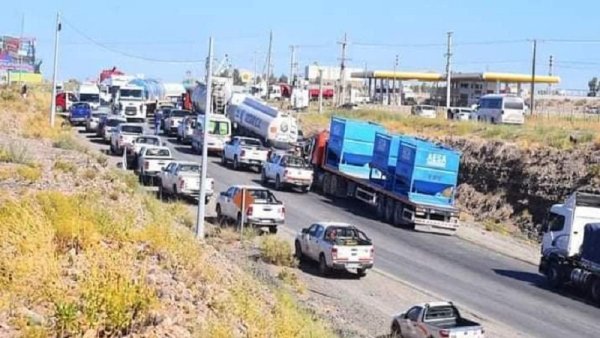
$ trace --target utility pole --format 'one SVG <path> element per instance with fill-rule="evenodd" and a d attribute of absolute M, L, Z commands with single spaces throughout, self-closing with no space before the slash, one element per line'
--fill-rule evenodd
<path fill-rule="evenodd" d="M 253 83 L 256 87 L 257 83 L 257 75 L 258 77 L 257 70 L 257 51 L 254 51 L 254 72 Z"/>
<path fill-rule="evenodd" d="M 345 81 L 345 71 L 347 58 L 346 57 L 347 39 L 347 35 L 345 32 L 343 41 L 337 43 L 341 45 L 341 55 L 340 62 L 341 60 L 340 70 L 341 68 L 340 76 L 341 82 L 340 99 L 338 100 L 339 104 L 340 105 L 344 105 L 346 96 L 345 93 L 346 86 Z"/>
<path fill-rule="evenodd" d="M 198 201 L 198 208 L 196 230 L 196 237 L 203 241 L 205 234 L 204 233 L 205 209 L 207 173 L 207 168 L 208 164 L 207 157 L 207 146 L 209 118 L 212 112 L 212 69 L 213 47 L 213 40 L 211 36 L 209 39 L 209 46 L 206 69 L 207 67 L 206 78 L 206 107 L 204 117 L 202 152 L 201 181 L 200 182 L 200 195 Z"/>
<path fill-rule="evenodd" d="M 446 86 L 447 86 L 446 91 L 446 109 L 447 111 L 450 107 L 451 103 L 451 68 L 452 46 L 452 38 L 453 32 L 448 32 L 447 35 L 447 52 L 445 56 L 446 56 Z"/>
<path fill-rule="evenodd" d="M 323 105 L 323 69 L 321 68 L 319 68 L 319 95 L 318 100 L 319 106 L 318 111 L 320 115 L 322 113 Z"/>
<path fill-rule="evenodd" d="M 272 29 L 270 32 L 269 45 L 267 59 L 267 72 L 266 76 L 267 94 L 267 99 L 270 99 L 270 92 L 269 83 L 271 76 L 271 65 L 272 59 L 271 61 L 272 53 L 272 42 L 273 38 Z"/>
<path fill-rule="evenodd" d="M 394 70 L 392 90 L 394 95 L 394 103 L 397 107 L 398 103 L 398 96 L 396 90 L 396 85 L 397 79 L 396 74 L 399 62 L 399 56 L 397 53 L 395 56 Z"/>
<path fill-rule="evenodd" d="M 288 80 L 288 84 L 292 85 L 295 74 L 296 65 L 295 54 L 297 46 L 292 45 L 290 46 L 291 50 L 290 70 L 290 74 Z"/>
<path fill-rule="evenodd" d="M 53 128 L 55 124 L 56 104 L 56 90 L 57 82 L 58 60 L 58 53 L 59 37 L 59 33 L 61 29 L 60 12 L 57 13 L 56 29 L 55 33 L 54 56 L 53 82 L 52 94 L 51 103 L 51 109 L 50 124 Z"/>
<path fill-rule="evenodd" d="M 23 56 L 19 54 L 19 50 L 18 50 L 17 52 L 19 63 L 19 85 L 22 85 L 22 75 L 21 75 L 23 70 L 22 68 L 22 64 Z M 19 49 L 22 48 L 21 47 L 21 44 L 23 40 L 24 32 L 25 18 L 25 14 L 22 15 L 21 25 L 21 29 L 20 36 L 21 40 L 19 45 Z"/>
<path fill-rule="evenodd" d="M 549 60 L 549 76 L 552 76 L 553 74 L 553 57 L 554 56 L 550 55 Z M 548 85 L 548 95 L 552 95 L 551 91 L 552 89 L 552 85 L 550 82 Z"/>
<path fill-rule="evenodd" d="M 534 102 L 535 90 L 535 85 L 536 63 L 536 57 L 537 41 L 535 38 L 533 41 L 533 45 L 532 66 L 531 84 L 530 103 L 530 114 L 533 115 L 534 111 L 534 106 L 535 100 Z"/>

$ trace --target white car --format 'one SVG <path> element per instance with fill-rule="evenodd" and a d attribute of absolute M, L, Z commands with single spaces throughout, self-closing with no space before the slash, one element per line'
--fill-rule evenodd
<path fill-rule="evenodd" d="M 140 151 L 138 158 L 137 172 L 139 173 L 140 183 L 145 184 L 149 183 L 162 172 L 163 168 L 165 167 L 173 160 L 171 152 L 168 147 L 160 146 L 159 147 L 153 146 L 143 147 Z"/>
<path fill-rule="evenodd" d="M 303 193 L 308 193 L 313 182 L 313 172 L 311 166 L 301 157 L 290 154 L 281 154 L 273 153 L 269 159 L 264 164 L 261 175 L 261 182 L 265 184 L 273 180 L 276 190 L 280 190 L 287 186 L 299 187 Z"/>
<path fill-rule="evenodd" d="M 111 141 L 111 136 L 114 128 L 115 128 L 122 123 L 127 123 L 127 121 L 124 117 L 113 115 L 109 115 L 106 119 L 106 120 L 102 127 L 102 130 L 100 130 L 100 133 L 103 139 L 107 143 Z"/>
<path fill-rule="evenodd" d="M 175 161 L 170 163 L 161 171 L 160 175 L 159 195 L 164 196 L 164 195 L 173 196 L 177 198 L 185 197 L 190 198 L 199 198 L 201 186 L 201 165 L 195 162 L 183 161 Z M 213 194 L 214 182 L 213 178 L 207 178 L 204 185 L 206 195 L 205 204 L 208 204 L 210 198 Z"/>
<path fill-rule="evenodd" d="M 157 136 L 151 135 L 142 135 L 135 138 L 132 142 L 132 144 L 127 147 L 127 154 L 126 154 L 128 165 L 128 169 L 133 169 L 138 162 L 138 157 L 140 152 L 142 148 L 146 147 L 155 146 L 161 146 L 165 145 L 161 143 L 161 138 Z"/>
<path fill-rule="evenodd" d="M 235 185 L 219 195 L 216 204 L 216 209 L 217 217 L 220 221 L 227 220 L 234 220 L 240 225 L 243 217 L 245 225 L 256 227 L 268 227 L 270 233 L 276 233 L 279 225 L 285 224 L 285 207 L 283 202 L 279 201 L 271 191 L 262 187 L 254 186 Z"/>
<path fill-rule="evenodd" d="M 109 114 L 108 113 L 100 111 L 92 111 L 91 115 L 89 115 L 86 119 L 86 124 L 85 128 L 86 132 L 96 132 L 98 127 L 99 127 L 100 119 L 107 116 Z"/>
<path fill-rule="evenodd" d="M 169 116 L 165 119 L 163 127 L 163 132 L 167 135 L 173 135 L 177 134 L 178 127 L 186 116 L 192 115 L 191 111 L 174 109 L 169 112 Z"/>
<path fill-rule="evenodd" d="M 255 138 L 243 137 L 236 136 L 232 138 L 232 140 L 226 144 L 223 151 L 221 160 L 223 165 L 226 165 L 231 162 L 234 170 L 238 170 L 242 167 L 254 167 L 260 171 L 268 156 L 268 150 L 264 148 L 260 140 Z"/>
<path fill-rule="evenodd" d="M 111 153 L 115 154 L 122 155 L 125 150 L 133 144 L 133 142 L 136 138 L 144 133 L 144 126 L 140 124 L 128 123 L 121 123 L 116 127 L 112 130 L 110 143 L 110 147 Z"/>
<path fill-rule="evenodd" d="M 459 108 L 451 108 L 448 110 L 448 114 L 447 118 L 449 119 L 462 121 L 475 120 L 476 120 L 473 109 L 469 108 L 457 107 Z"/>
<path fill-rule="evenodd" d="M 434 106 L 428 105 L 416 105 L 412 107 L 411 111 L 412 115 L 414 115 L 427 118 L 436 118 L 437 116 L 436 108 Z"/>
<path fill-rule="evenodd" d="M 368 238 L 364 232 L 349 224 L 343 223 L 322 222 L 313 224 L 308 228 L 304 228 L 296 237 L 294 246 L 296 257 L 300 260 L 307 259 L 318 262 L 320 275 L 326 275 L 332 270 L 355 270 L 359 277 L 365 276 L 368 269 L 373 268 L 374 258 L 374 251 L 372 241 Z"/>

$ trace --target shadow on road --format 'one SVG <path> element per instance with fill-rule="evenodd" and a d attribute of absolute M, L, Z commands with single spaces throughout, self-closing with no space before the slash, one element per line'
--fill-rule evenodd
<path fill-rule="evenodd" d="M 569 285 L 565 285 L 558 289 L 551 288 L 546 282 L 545 277 L 539 274 L 521 271 L 498 269 L 493 269 L 494 273 L 506 277 L 522 282 L 524 282 L 539 288 L 540 289 L 549 291 L 571 299 L 573 300 L 582 302 L 589 305 L 598 306 L 590 300 L 586 299 L 582 291 Z"/>
<path fill-rule="evenodd" d="M 191 155 L 196 155 L 200 156 L 191 149 L 191 147 L 177 146 L 174 147 L 175 150 L 184 154 Z"/>
<path fill-rule="evenodd" d="M 338 270 L 330 271 L 326 276 L 322 276 L 319 272 L 318 268 L 318 264 L 315 262 L 305 260 L 299 263 L 298 268 L 303 272 L 317 277 L 335 280 L 355 280 L 360 278 L 356 273 L 352 273 L 345 270 Z"/>

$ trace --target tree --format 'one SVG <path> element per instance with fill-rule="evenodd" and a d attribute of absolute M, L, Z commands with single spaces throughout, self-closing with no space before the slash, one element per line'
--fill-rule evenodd
<path fill-rule="evenodd" d="M 241 78 L 239 68 L 238 70 L 237 68 L 233 70 L 233 79 L 234 85 L 242 85 L 244 84 Z"/>
<path fill-rule="evenodd" d="M 589 89 L 588 96 L 593 97 L 595 97 L 599 89 L 599 85 L 597 77 L 593 77 L 588 83 Z"/>
<path fill-rule="evenodd" d="M 278 82 L 283 83 L 287 83 L 288 81 L 288 77 L 284 74 L 283 74 L 279 77 Z"/>

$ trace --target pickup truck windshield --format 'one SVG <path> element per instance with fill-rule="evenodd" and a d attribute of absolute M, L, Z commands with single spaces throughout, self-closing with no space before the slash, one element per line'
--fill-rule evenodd
<path fill-rule="evenodd" d="M 80 93 L 80 98 L 79 96 L 80 101 L 87 102 L 99 102 L 100 98 L 99 99 L 99 94 L 86 94 Z"/>
<path fill-rule="evenodd" d="M 184 117 L 188 115 L 191 115 L 191 112 L 183 110 L 173 110 L 170 112 L 170 116 L 173 117 Z"/>
<path fill-rule="evenodd" d="M 240 139 L 240 145 L 244 146 L 248 146 L 261 147 L 262 145 L 260 141 L 252 139 Z"/>
<path fill-rule="evenodd" d="M 449 306 L 443 306 L 431 307 L 427 309 L 425 316 L 424 321 L 431 321 L 451 319 L 459 317 L 456 308 L 452 306 L 448 305 Z"/>
<path fill-rule="evenodd" d="M 281 164 L 286 167 L 297 168 L 303 168 L 307 167 L 307 163 L 303 158 L 291 156 L 287 156 L 282 160 Z"/>
<path fill-rule="evenodd" d="M 88 109 L 90 108 L 89 104 L 85 103 L 76 103 L 78 104 L 74 104 L 74 108 L 79 109 Z"/>
<path fill-rule="evenodd" d="M 229 123 L 228 123 L 224 121 L 210 121 L 209 124 L 209 133 L 213 135 L 228 135 L 229 133 Z"/>
<path fill-rule="evenodd" d="M 159 157 L 170 157 L 171 155 L 169 150 L 167 149 L 157 149 L 151 148 L 146 150 L 146 156 Z"/>
<path fill-rule="evenodd" d="M 92 115 L 92 117 L 101 118 L 107 116 L 107 113 L 101 112 L 93 112 Z"/>
<path fill-rule="evenodd" d="M 121 130 L 123 133 L 142 134 L 143 132 L 143 127 L 141 126 L 123 126 L 122 125 Z"/>
<path fill-rule="evenodd" d="M 125 121 L 118 119 L 108 119 L 106 123 L 107 126 L 111 127 L 115 127 L 122 123 L 125 123 Z"/>
<path fill-rule="evenodd" d="M 278 204 L 280 203 L 275 197 L 269 190 L 261 189 L 248 189 L 246 192 L 250 194 L 254 199 L 256 204 Z"/>
<path fill-rule="evenodd" d="M 155 138 L 139 137 L 136 139 L 136 143 L 141 144 L 155 145 L 159 145 L 160 143 L 160 141 L 159 140 Z"/>
<path fill-rule="evenodd" d="M 201 167 L 198 165 L 184 164 L 186 165 L 183 165 L 179 166 L 179 171 L 182 172 L 199 172 Z"/>

